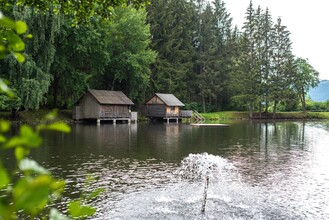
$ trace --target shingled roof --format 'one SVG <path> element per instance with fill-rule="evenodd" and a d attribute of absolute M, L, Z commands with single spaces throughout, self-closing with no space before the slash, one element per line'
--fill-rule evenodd
<path fill-rule="evenodd" d="M 121 91 L 117 91 L 99 90 L 94 90 L 88 89 L 89 93 L 94 96 L 97 101 L 101 104 L 105 104 L 124 105 L 134 105 L 134 103 Z"/>
<path fill-rule="evenodd" d="M 156 93 L 155 95 L 159 97 L 167 106 L 186 106 L 183 103 L 172 94 L 168 94 Z"/>

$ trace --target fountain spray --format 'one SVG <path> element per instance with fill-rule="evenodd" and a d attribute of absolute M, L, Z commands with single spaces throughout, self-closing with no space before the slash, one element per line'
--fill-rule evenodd
<path fill-rule="evenodd" d="M 202 203 L 201 213 L 205 213 L 208 195 L 208 191 L 210 182 L 210 178 L 214 179 L 219 182 L 223 181 L 227 181 L 230 177 L 231 172 L 227 172 L 235 169 L 234 166 L 229 163 L 226 159 L 206 153 L 200 154 L 191 154 L 187 157 L 182 160 L 181 166 L 179 170 L 178 169 L 179 174 L 182 178 L 187 179 L 194 181 L 204 181 L 204 187 Z"/>
<path fill-rule="evenodd" d="M 204 192 L 203 197 L 203 201 L 201 211 L 203 213 L 205 213 L 206 204 L 207 200 L 208 189 L 209 185 L 209 176 L 207 176 L 205 182 Z"/>

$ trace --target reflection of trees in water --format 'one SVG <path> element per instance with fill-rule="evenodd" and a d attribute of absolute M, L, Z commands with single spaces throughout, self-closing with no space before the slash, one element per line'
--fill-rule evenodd
<path fill-rule="evenodd" d="M 144 153 L 145 158 L 149 158 L 150 156 L 167 160 L 174 160 L 178 158 L 181 153 L 182 149 L 185 145 L 184 141 L 182 141 L 184 136 L 188 135 L 191 131 L 191 126 L 186 124 L 178 123 L 150 123 L 141 125 L 138 129 L 143 131 L 139 132 L 138 141 L 137 145 Z"/>
<path fill-rule="evenodd" d="M 246 137 L 237 145 L 232 146 L 232 151 L 230 156 L 235 162 L 246 178 L 250 178 L 250 181 L 257 183 L 269 180 L 270 182 L 274 179 L 286 178 L 289 174 L 295 172 L 290 172 L 291 169 L 296 169 L 296 164 L 305 157 L 307 157 L 308 153 L 305 149 L 305 122 L 262 122 L 258 123 L 251 123 L 245 127 L 246 131 L 243 135 L 250 134 L 251 139 Z M 272 179 L 272 175 L 276 175 L 276 177 Z"/>

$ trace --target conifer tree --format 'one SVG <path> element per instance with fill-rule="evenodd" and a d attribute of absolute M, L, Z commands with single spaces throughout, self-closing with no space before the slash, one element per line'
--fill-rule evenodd
<path fill-rule="evenodd" d="M 292 43 L 290 39 L 290 33 L 287 29 L 286 26 L 282 25 L 281 18 L 277 18 L 277 22 L 274 26 L 273 45 L 273 53 L 272 57 L 273 61 L 273 69 L 271 74 L 269 78 L 271 89 L 271 96 L 274 102 L 273 111 L 273 118 L 275 116 L 277 105 L 280 101 L 283 101 L 289 97 L 289 95 L 292 91 L 293 69 L 293 62 L 294 58 L 292 52 Z"/>
<path fill-rule="evenodd" d="M 183 0 L 154 0 L 147 9 L 148 13 L 148 21 L 150 24 L 152 39 L 152 48 L 158 52 L 158 56 L 156 62 L 153 66 L 152 71 L 152 83 L 149 96 L 155 92 L 174 93 L 176 96 L 185 100 L 190 98 L 193 93 L 194 83 L 195 82 L 193 72 L 193 62 L 195 51 L 193 43 L 195 30 L 195 18 L 193 4 L 190 2 Z"/>

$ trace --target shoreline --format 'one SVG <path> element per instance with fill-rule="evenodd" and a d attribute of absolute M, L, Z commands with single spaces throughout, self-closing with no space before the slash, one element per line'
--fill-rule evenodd
<path fill-rule="evenodd" d="M 267 120 L 265 121 L 295 120 L 310 120 L 329 119 L 329 112 L 277 112 L 275 118 L 273 118 L 273 114 L 271 113 L 262 114 L 260 118 L 259 113 L 254 113 L 253 116 L 252 121 L 260 121 Z M 5 112 L 0 112 L 0 119 L 9 121 L 14 124 L 29 124 L 48 123 L 42 118 L 47 114 L 53 110 L 50 109 L 38 109 L 40 110 L 21 111 L 18 113 L 18 117 L 15 121 L 10 118 L 11 115 L 9 111 Z M 222 111 L 224 112 L 204 113 L 200 114 L 206 119 L 205 123 L 210 122 L 210 123 L 221 122 L 245 120 L 249 120 L 249 112 L 229 111 Z M 68 124 L 74 124 L 79 122 L 72 119 L 72 110 L 58 110 L 58 114 L 54 121 L 62 121 Z M 141 121 L 146 121 L 144 120 L 138 120 Z"/>

